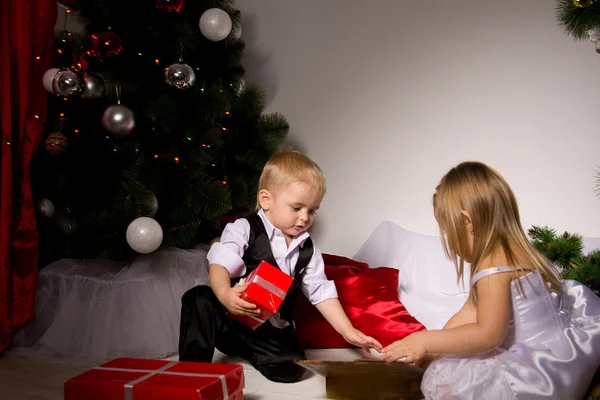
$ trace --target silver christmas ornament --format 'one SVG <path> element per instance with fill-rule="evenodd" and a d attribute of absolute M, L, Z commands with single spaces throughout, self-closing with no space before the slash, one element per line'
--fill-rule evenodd
<path fill-rule="evenodd" d="M 56 75 L 60 70 L 59 68 L 50 68 L 44 73 L 43 78 L 43 85 L 46 90 L 50 93 L 55 93 L 53 88 L 53 84 L 54 78 Z"/>
<path fill-rule="evenodd" d="M 590 40 L 595 43 L 596 42 L 600 40 L 600 28 L 594 28 L 587 31 L 587 34 Z"/>
<path fill-rule="evenodd" d="M 92 73 L 90 73 L 85 76 L 85 87 L 83 92 L 82 97 L 87 99 L 92 98 L 97 98 L 103 96 L 105 92 L 105 83 L 101 77 Z"/>
<path fill-rule="evenodd" d="M 147 254 L 153 252 L 161 245 L 163 237 L 163 232 L 161 226 L 154 219 L 146 217 L 140 217 L 131 222 L 126 231 L 126 240 L 130 247 L 135 251 L 142 254 Z"/>
<path fill-rule="evenodd" d="M 182 62 L 171 64 L 166 70 L 165 75 L 165 82 L 174 87 L 181 90 L 185 90 L 189 88 L 194 85 L 196 79 L 195 74 L 193 70 L 189 65 Z"/>
<path fill-rule="evenodd" d="M 55 207 L 52 201 L 48 199 L 44 198 L 39 200 L 37 205 L 37 209 L 39 213 L 49 218 L 53 216 L 55 211 Z"/>
<path fill-rule="evenodd" d="M 204 12 L 200 18 L 199 25 L 201 33 L 208 39 L 212 41 L 220 41 L 226 38 L 230 34 L 232 27 L 232 22 L 230 16 L 224 10 L 217 8 L 211 8 Z"/>
<path fill-rule="evenodd" d="M 63 69 L 56 73 L 53 79 L 53 92 L 62 96 L 66 96 L 77 95 L 81 94 L 84 90 L 84 78 L 78 72 L 68 69 Z"/>
<path fill-rule="evenodd" d="M 135 128 L 135 120 L 133 112 L 128 107 L 118 104 L 117 105 L 113 105 L 107 108 L 104 113 L 102 119 L 102 124 L 107 131 L 119 136 L 126 136 Z"/>

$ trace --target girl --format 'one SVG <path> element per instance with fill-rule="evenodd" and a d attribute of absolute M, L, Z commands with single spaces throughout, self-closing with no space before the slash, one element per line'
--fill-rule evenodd
<path fill-rule="evenodd" d="M 530 243 L 521 225 L 516 199 L 507 182 L 493 169 L 479 162 L 465 162 L 450 170 L 437 188 L 433 199 L 435 216 L 440 228 L 446 253 L 454 262 L 460 279 L 466 263 L 470 263 L 472 282 L 471 296 L 463 307 L 442 330 L 415 333 L 386 347 L 382 358 L 386 361 L 417 362 L 427 356 L 435 359 L 424 373 L 421 390 L 427 399 L 487 399 L 494 400 L 517 399 L 579 399 L 583 397 L 600 362 L 600 299 L 590 289 L 575 281 L 561 281 L 559 273 Z"/>

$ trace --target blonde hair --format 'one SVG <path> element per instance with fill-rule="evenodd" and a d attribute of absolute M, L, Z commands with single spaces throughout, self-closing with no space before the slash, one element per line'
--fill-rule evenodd
<path fill-rule="evenodd" d="M 513 271 L 513 275 L 517 278 L 516 269 L 517 263 L 516 250 L 520 250 L 530 261 L 546 282 L 550 283 L 553 290 L 558 291 L 561 285 L 561 279 L 558 272 L 553 266 L 529 241 L 521 225 L 519 211 L 515 195 L 503 177 L 491 167 L 479 162 L 463 162 L 449 171 L 440 182 L 433 197 L 434 213 L 440 227 L 444 249 L 448 257 L 456 264 L 459 282 L 464 274 L 464 258 L 459 254 L 466 254 L 468 243 L 468 234 L 462 209 L 470 214 L 474 235 L 471 265 L 471 277 L 478 273 L 480 262 L 500 246 L 503 250 Z"/>
<path fill-rule="evenodd" d="M 326 182 L 324 174 L 318 165 L 308 157 L 301 153 L 296 151 L 283 151 L 274 154 L 268 161 L 264 167 L 260 177 L 257 195 L 257 201 L 256 210 L 261 209 L 258 194 L 261 190 L 276 191 L 283 190 L 289 185 L 295 182 L 301 182 L 309 185 L 311 189 L 316 191 L 319 197 L 324 197 L 326 190 Z"/>

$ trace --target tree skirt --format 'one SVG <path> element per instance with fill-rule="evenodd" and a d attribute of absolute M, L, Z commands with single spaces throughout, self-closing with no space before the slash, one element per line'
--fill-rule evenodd
<path fill-rule="evenodd" d="M 11 352 L 31 359 L 94 365 L 119 357 L 165 358 L 177 352 L 181 303 L 181 296 L 190 288 L 196 285 L 208 283 L 206 248 L 187 250 L 172 248 L 163 248 L 151 254 L 139 256 L 133 263 L 119 263 L 106 260 L 85 261 L 69 259 L 62 259 L 42 269 L 38 278 L 36 294 L 36 320 L 15 334 Z"/>

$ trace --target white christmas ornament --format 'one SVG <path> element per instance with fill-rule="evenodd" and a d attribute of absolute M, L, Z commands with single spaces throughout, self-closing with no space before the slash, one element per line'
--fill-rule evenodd
<path fill-rule="evenodd" d="M 148 254 L 158 249 L 162 242 L 163 236 L 163 232 L 161 226 L 154 219 L 147 217 L 140 217 L 131 222 L 126 231 L 126 239 L 130 247 L 135 251 L 142 254 Z"/>
<path fill-rule="evenodd" d="M 211 8 L 204 12 L 200 18 L 199 25 L 201 33 L 208 39 L 212 41 L 220 41 L 226 38 L 231 33 L 232 23 L 230 16 L 224 10 L 217 8 Z"/>
<path fill-rule="evenodd" d="M 40 199 L 38 203 L 38 211 L 44 216 L 49 218 L 53 216 L 55 211 L 55 207 L 52 201 L 46 198 L 42 199 Z"/>
<path fill-rule="evenodd" d="M 56 75 L 60 70 L 59 68 L 51 68 L 45 72 L 43 76 L 43 85 L 46 90 L 50 93 L 55 93 L 53 87 L 54 78 Z"/>

